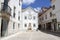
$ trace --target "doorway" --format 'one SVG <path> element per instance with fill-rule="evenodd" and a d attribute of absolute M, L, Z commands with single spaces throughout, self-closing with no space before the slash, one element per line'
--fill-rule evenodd
<path fill-rule="evenodd" d="M 54 23 L 54 31 L 56 31 L 56 23 Z"/>
<path fill-rule="evenodd" d="M 38 25 L 38 28 L 40 31 L 42 27 L 40 26 L 42 25 Z"/>
<path fill-rule="evenodd" d="M 46 24 L 46 29 L 50 31 L 51 29 L 51 22 L 47 23 Z"/>
<path fill-rule="evenodd" d="M 32 27 L 30 22 L 28 25 L 28 30 L 32 30 Z"/>

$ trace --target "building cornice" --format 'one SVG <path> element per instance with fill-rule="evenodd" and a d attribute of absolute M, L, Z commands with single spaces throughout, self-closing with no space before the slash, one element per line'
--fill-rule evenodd
<path fill-rule="evenodd" d="M 38 16 L 39 17 L 43 15 L 51 9 L 52 9 L 51 6 L 50 8 L 45 11 L 44 10 L 41 14 L 40 12 Z"/>
<path fill-rule="evenodd" d="M 23 12 L 29 9 L 30 9 L 37 13 L 40 13 L 36 11 L 31 7 L 29 5 L 29 7 L 22 9 L 22 13 Z"/>

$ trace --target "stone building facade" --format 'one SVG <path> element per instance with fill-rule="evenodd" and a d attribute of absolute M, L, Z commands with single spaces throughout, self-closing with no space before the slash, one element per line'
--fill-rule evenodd
<path fill-rule="evenodd" d="M 15 33 L 19 31 L 20 27 L 19 29 L 20 25 L 20 19 L 21 11 L 21 7 L 22 1 L 20 0 L 1 0 L 0 3 L 0 9 L 1 7 L 0 12 L 0 36 L 2 37 L 3 36 L 7 36 Z"/>
<path fill-rule="evenodd" d="M 36 31 L 38 27 L 38 12 L 37 12 L 31 7 L 27 7 L 27 8 L 22 10 L 22 25 L 23 29 L 21 30 L 29 30 Z"/>
<path fill-rule="evenodd" d="M 39 29 L 46 30 L 52 30 L 52 24 L 51 26 L 52 22 L 52 12 L 51 14 L 52 8 L 51 7 L 49 8 L 45 8 L 45 7 L 41 9 L 44 10 L 40 13 L 39 14 L 38 18 L 40 19 L 38 19 L 39 25 Z"/>
<path fill-rule="evenodd" d="M 44 9 L 43 11 L 45 11 L 41 13 L 43 14 L 40 14 L 39 19 L 39 24 L 43 29 L 47 30 L 47 29 L 51 31 L 55 31 L 60 32 L 60 7 L 59 9 L 60 5 L 59 4 L 60 0 L 51 0 L 51 8 L 48 10 Z M 50 11 L 49 12 L 49 10 L 50 10 Z M 45 23 L 45 24 L 44 25 L 44 23 Z M 42 26 L 42 24 L 43 24 L 43 25 Z"/>
<path fill-rule="evenodd" d="M 59 6 L 60 0 L 53 0 L 51 1 L 52 11 L 53 9 L 52 13 L 55 14 L 55 18 L 57 22 L 56 23 L 57 27 L 56 25 L 56 31 L 60 31 L 60 4 Z"/>

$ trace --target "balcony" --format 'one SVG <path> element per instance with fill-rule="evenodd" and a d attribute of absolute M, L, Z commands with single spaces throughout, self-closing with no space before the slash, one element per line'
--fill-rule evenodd
<path fill-rule="evenodd" d="M 6 17 L 10 17 L 11 15 L 11 8 L 6 4 L 2 3 L 1 6 L 1 15 L 0 16 Z"/>

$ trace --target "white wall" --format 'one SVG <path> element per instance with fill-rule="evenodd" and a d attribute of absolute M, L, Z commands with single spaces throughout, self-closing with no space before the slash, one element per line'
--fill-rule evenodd
<path fill-rule="evenodd" d="M 1 3 L 5 2 L 3 1 L 5 0 L 0 0 L 0 12 L 1 10 Z"/>
<path fill-rule="evenodd" d="M 38 27 L 38 13 L 34 12 L 32 9 L 28 8 L 22 13 L 23 15 L 23 20 L 22 18 L 23 24 L 22 22 L 23 26 L 24 27 L 22 28 L 27 30 L 28 29 L 28 25 L 30 22 L 32 26 L 32 30 L 36 30 Z M 32 18 L 33 19 L 29 20 L 28 15 L 29 17 L 29 12 L 32 16 Z M 34 22 L 36 25 L 36 27 L 33 27 Z M 36 17 L 34 21 L 33 16 L 35 16 Z M 27 27 L 25 27 L 25 24 L 27 24 Z M 26 15 L 27 19 L 25 19 L 25 17 Z"/>
<path fill-rule="evenodd" d="M 57 20 L 59 23 L 60 19 L 60 7 L 59 3 L 60 5 L 60 0 L 57 0 L 51 5 L 55 5 L 55 8 L 52 12 L 56 14 Z"/>
<path fill-rule="evenodd" d="M 41 24 L 41 23 L 45 24 L 43 23 L 51 22 L 52 17 L 50 17 L 50 12 L 52 11 L 51 7 L 49 10 L 44 13 L 38 18 L 41 18 L 41 20 L 39 19 L 39 23 Z M 43 17 L 44 20 L 42 20 L 42 17 Z M 47 18 L 46 20 L 46 16 L 47 14 Z"/>
<path fill-rule="evenodd" d="M 20 18 L 20 20 L 18 20 L 18 15 L 20 15 L 20 17 L 21 17 L 21 6 L 23 4 L 19 5 L 19 0 L 10 0 L 8 4 L 11 8 L 12 10 L 11 9 L 11 14 L 9 23 L 8 28 L 8 33 L 9 35 L 13 33 L 18 32 L 20 28 L 18 28 L 18 24 L 22 23 L 20 22 L 21 20 L 22 19 Z M 15 14 L 15 18 L 13 17 L 14 9 L 14 5 L 16 7 Z M 15 21 L 15 29 L 13 29 L 13 24 Z M 20 14 L 19 12 L 20 10 Z M 21 2 L 21 1 L 20 0 L 20 2 Z"/>

